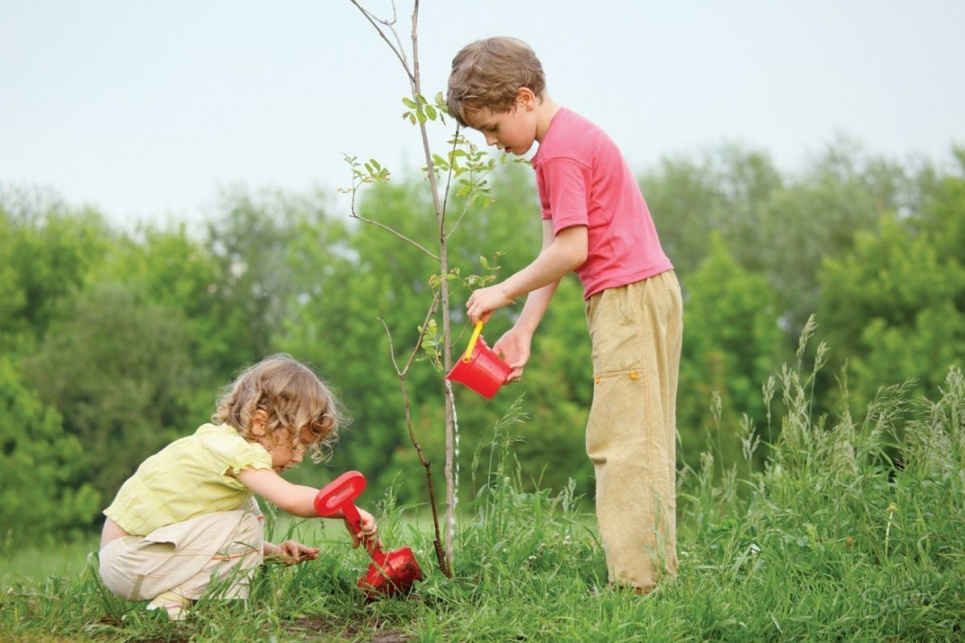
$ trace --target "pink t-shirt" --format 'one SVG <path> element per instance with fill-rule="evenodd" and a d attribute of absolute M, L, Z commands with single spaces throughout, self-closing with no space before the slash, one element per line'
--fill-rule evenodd
<path fill-rule="evenodd" d="M 554 234 L 574 225 L 586 226 L 588 233 L 588 253 L 586 261 L 575 270 L 584 287 L 584 299 L 605 289 L 630 284 L 672 269 L 672 264 L 663 251 L 648 208 L 634 176 L 615 143 L 596 125 L 566 108 L 561 108 L 554 116 L 532 162 L 535 172 L 543 219 L 552 219 Z"/>

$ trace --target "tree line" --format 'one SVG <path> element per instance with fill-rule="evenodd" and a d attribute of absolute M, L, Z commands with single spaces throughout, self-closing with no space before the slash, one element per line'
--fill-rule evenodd
<path fill-rule="evenodd" d="M 385 232 L 332 211 L 325 193 L 296 194 L 236 188 L 223 193 L 215 212 L 196 229 L 183 222 L 141 223 L 132 231 L 112 226 L 96 208 L 67 205 L 48 191 L 0 187 L 0 497 L 4 505 L 0 527 L 6 546 L 45 535 L 85 534 L 98 525 L 101 509 L 145 457 L 206 421 L 223 386 L 243 367 L 273 352 L 286 352 L 312 365 L 340 396 L 353 418 L 325 466 L 304 465 L 291 475 L 299 482 L 320 486 L 348 467 L 362 470 L 377 491 L 391 485 L 401 502 L 424 503 L 423 471 L 406 435 L 402 397 L 391 354 L 409 350 L 431 299 L 432 260 Z M 882 387 L 903 382 L 911 396 L 936 393 L 949 367 L 965 360 L 965 149 L 953 147 L 947 168 L 917 158 L 901 162 L 869 155 L 849 141 L 836 141 L 797 174 L 779 171 L 766 153 L 729 145 L 698 155 L 666 158 L 638 177 L 667 252 L 675 265 L 685 296 L 685 334 L 678 405 L 679 464 L 693 467 L 710 448 L 726 466 L 742 449 L 737 433 L 748 426 L 766 445 L 779 429 L 782 400 L 770 400 L 767 380 L 785 364 L 799 359 L 798 339 L 810 320 L 818 329 L 804 359 L 825 364 L 814 384 L 816 404 L 842 399 L 860 415 Z M 463 388 L 456 393 L 459 434 L 460 494 L 465 500 L 485 481 L 485 464 L 474 457 L 481 447 L 510 436 L 525 484 L 561 489 L 573 478 L 579 493 L 592 495 L 592 468 L 584 454 L 584 424 L 593 386 L 580 285 L 568 276 L 542 323 L 523 382 L 503 388 L 490 402 Z M 485 269 L 506 275 L 530 262 L 541 243 L 538 207 L 530 171 L 511 164 L 493 175 L 490 207 L 472 208 L 450 240 L 450 263 L 467 274 Z M 372 187 L 360 196 L 359 212 L 416 240 L 437 234 L 430 201 L 420 177 Z M 444 445 L 442 373 L 428 356 L 406 375 L 414 429 L 428 457 L 441 464 Z M 519 306 L 495 314 L 483 332 L 493 342 L 508 327 Z M 468 329 L 461 312 L 469 287 L 455 288 L 454 325 Z"/>

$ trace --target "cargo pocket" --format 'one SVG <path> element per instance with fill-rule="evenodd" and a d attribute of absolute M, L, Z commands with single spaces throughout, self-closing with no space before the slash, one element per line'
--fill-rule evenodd
<path fill-rule="evenodd" d="M 605 464 L 607 460 L 626 448 L 626 441 L 633 437 L 628 434 L 628 427 L 633 425 L 632 419 L 636 413 L 633 408 L 640 405 L 645 392 L 641 370 L 636 368 L 613 371 L 599 372 L 594 375 L 594 384 L 593 397 L 587 424 L 586 443 L 587 456 L 597 465 Z"/>
<path fill-rule="evenodd" d="M 174 524 L 159 528 L 155 530 L 143 537 L 141 543 L 143 547 L 150 547 L 159 551 L 168 548 L 173 552 L 179 551 L 181 541 L 185 535 L 185 529 L 182 527 L 183 523 L 174 523 Z"/>

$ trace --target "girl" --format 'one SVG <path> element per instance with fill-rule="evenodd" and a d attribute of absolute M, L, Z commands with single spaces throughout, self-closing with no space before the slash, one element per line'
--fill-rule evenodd
<path fill-rule="evenodd" d="M 106 586 L 117 595 L 131 601 L 149 600 L 148 609 L 165 609 L 172 619 L 185 618 L 185 609 L 214 583 L 220 598 L 247 598 L 251 576 L 266 555 L 293 564 L 317 558 L 319 550 L 290 539 L 278 545 L 263 541 L 263 517 L 253 496 L 258 494 L 286 512 L 301 517 L 315 517 L 314 500 L 318 490 L 288 482 L 278 474 L 302 461 L 307 450 L 318 463 L 337 437 L 339 419 L 338 401 L 310 369 L 284 354 L 268 358 L 244 371 L 225 391 L 209 424 L 202 425 L 193 435 L 178 439 L 142 463 L 134 475 L 125 482 L 106 511 L 100 551 L 100 574 Z M 377 526 L 372 514 L 360 509 L 362 532 L 352 534 L 353 546 L 377 541 Z"/>

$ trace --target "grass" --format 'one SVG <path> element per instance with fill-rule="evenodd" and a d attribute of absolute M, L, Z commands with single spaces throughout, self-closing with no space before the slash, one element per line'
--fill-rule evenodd
<path fill-rule="evenodd" d="M 37 546 L 22 547 L 12 551 L 0 554 L 0 589 L 5 590 L 17 584 L 28 583 L 33 579 L 60 576 L 72 577 L 81 575 L 87 565 L 86 558 L 89 552 L 96 550 L 99 537 L 91 536 L 88 541 L 63 543 L 58 546 L 37 547 Z"/>
<path fill-rule="evenodd" d="M 29 564 L 15 556 L 3 575 L 4 590 L 0 598 L 0 641 L 375 641 L 380 643 L 454 641 L 957 641 L 965 634 L 965 377 L 951 369 L 940 400 L 906 401 L 903 386 L 884 389 L 863 418 L 811 418 L 810 375 L 785 369 L 764 388 L 768 404 L 781 409 L 780 435 L 763 466 L 750 466 L 758 445 L 751 426 L 743 429 L 745 461 L 724 467 L 706 453 L 699 466 L 681 471 L 678 494 L 680 573 L 658 592 L 644 597 L 607 587 L 603 555 L 593 525 L 570 488 L 557 495 L 520 491 L 506 431 L 496 430 L 490 476 L 459 522 L 455 579 L 439 574 L 427 535 L 405 522 L 389 497 L 383 511 L 384 541 L 391 546 L 412 545 L 427 576 L 407 599 L 366 602 L 354 584 L 367 565 L 363 552 L 348 550 L 345 535 L 332 530 L 313 532 L 318 522 L 269 521 L 276 540 L 291 534 L 321 544 L 324 554 L 315 562 L 294 567 L 263 567 L 246 602 L 201 602 L 187 622 L 172 624 L 104 591 L 82 549 L 72 552 L 62 575 L 30 574 Z"/>

